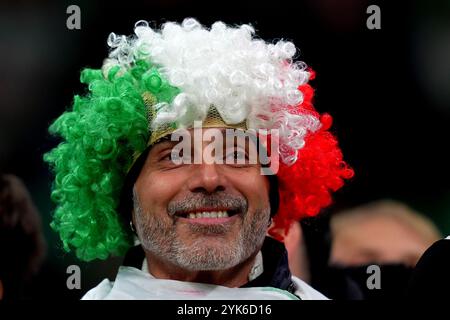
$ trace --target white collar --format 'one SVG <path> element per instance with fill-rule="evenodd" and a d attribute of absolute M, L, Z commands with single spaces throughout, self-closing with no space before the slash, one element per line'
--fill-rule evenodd
<path fill-rule="evenodd" d="M 105 299 L 109 300 L 148 299 L 161 299 L 166 300 L 189 299 L 236 300 L 245 300 L 249 299 L 262 300 L 296 300 L 299 298 L 285 290 L 269 287 L 231 288 L 223 286 L 182 281 L 162 279 L 156 279 L 149 274 L 132 267 L 121 266 L 114 283 L 101 283 L 102 287 L 90 291 L 83 299 Z"/>
<path fill-rule="evenodd" d="M 248 280 L 251 281 L 255 279 L 262 274 L 264 269 L 263 266 L 263 260 L 262 253 L 263 252 L 259 251 L 255 258 L 255 261 L 248 276 Z M 148 274 L 153 278 L 155 278 L 149 271 L 148 267 L 147 260 L 145 257 L 142 264 L 141 271 L 142 271 Z"/>

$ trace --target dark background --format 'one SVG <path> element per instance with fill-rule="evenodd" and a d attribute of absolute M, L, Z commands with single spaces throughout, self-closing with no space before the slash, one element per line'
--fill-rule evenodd
<path fill-rule="evenodd" d="M 64 299 L 79 297 L 106 276 L 113 278 L 121 258 L 87 264 L 78 262 L 73 255 L 62 252 L 57 236 L 48 227 L 53 206 L 50 200 L 51 176 L 41 156 L 59 142 L 48 135 L 47 129 L 50 123 L 70 105 L 73 95 L 87 91 L 79 82 L 79 72 L 84 67 L 99 68 L 107 54 L 106 39 L 109 33 L 132 34 L 135 22 L 142 19 L 155 22 L 153 27 L 165 21 L 181 21 L 185 17 L 194 17 L 207 26 L 218 20 L 231 24 L 251 23 L 256 29 L 258 37 L 268 40 L 283 38 L 294 41 L 300 51 L 300 58 L 318 73 L 312 84 L 316 89 L 315 107 L 321 112 L 329 112 L 334 118 L 333 130 L 338 137 L 346 159 L 355 169 L 355 178 L 336 195 L 332 211 L 382 198 L 388 198 L 400 200 L 430 217 L 445 235 L 450 234 L 449 138 L 450 132 L 450 1 L 410 1 L 320 0 L 292 1 L 183 1 L 175 0 L 109 2 L 86 1 L 3 1 L 0 6 L 0 171 L 16 174 L 23 179 L 41 213 L 48 246 L 48 258 L 31 297 Z M 80 264 L 82 275 L 82 290 L 66 289 L 66 267 L 72 264 Z M 381 7 L 381 30 L 368 30 L 366 7 L 375 3 Z M 81 10 L 81 30 L 70 30 L 66 28 L 67 6 L 77 4 Z"/>

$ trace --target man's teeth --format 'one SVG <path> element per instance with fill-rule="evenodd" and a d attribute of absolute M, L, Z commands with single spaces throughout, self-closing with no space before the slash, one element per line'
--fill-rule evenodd
<path fill-rule="evenodd" d="M 198 218 L 220 218 L 229 217 L 229 216 L 227 211 L 215 211 L 211 212 L 204 212 L 190 213 L 186 216 L 191 219 Z"/>

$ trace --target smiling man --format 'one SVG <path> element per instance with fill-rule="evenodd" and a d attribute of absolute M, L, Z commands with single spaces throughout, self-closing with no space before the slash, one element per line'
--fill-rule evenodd
<path fill-rule="evenodd" d="M 52 226 L 60 235 L 66 250 L 74 249 L 79 258 L 86 261 L 126 254 L 114 283 L 106 279 L 85 295 L 84 299 L 321 299 L 325 297 L 291 274 L 282 240 L 291 223 L 304 217 L 317 215 L 321 209 L 331 203 L 331 193 L 340 188 L 353 173 L 344 162 L 336 140 L 330 133 L 331 117 L 317 113 L 311 103 L 313 90 L 307 83 L 314 75 L 302 62 L 293 62 L 296 48 L 291 42 L 281 41 L 271 44 L 255 38 L 253 28 L 247 24 L 234 28 L 217 21 L 209 30 L 193 19 L 185 19 L 181 24 L 167 23 L 154 30 L 143 20 L 135 25 L 135 37 L 109 35 L 108 44 L 112 49 L 101 70 L 84 69 L 80 81 L 89 84 L 90 93 L 83 97 L 75 96 L 72 110 L 64 113 L 49 129 L 66 140 L 45 156 L 56 174 L 52 196 L 57 205 Z M 243 132 L 249 139 L 237 139 Z"/>

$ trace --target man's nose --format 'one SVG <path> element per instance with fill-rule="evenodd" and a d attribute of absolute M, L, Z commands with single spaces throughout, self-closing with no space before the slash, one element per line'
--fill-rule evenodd
<path fill-rule="evenodd" d="M 192 175 L 188 182 L 188 186 L 191 192 L 200 192 L 213 193 L 217 191 L 225 191 L 225 177 L 220 173 L 219 164 L 211 164 L 203 163 L 201 164 L 196 164 L 192 166 Z"/>

